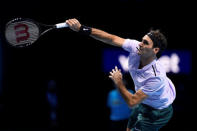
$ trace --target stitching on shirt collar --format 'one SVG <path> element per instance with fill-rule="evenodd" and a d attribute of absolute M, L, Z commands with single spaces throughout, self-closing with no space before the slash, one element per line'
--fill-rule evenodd
<path fill-rule="evenodd" d="M 156 77 L 156 72 L 154 66 L 152 65 L 153 70 Z"/>

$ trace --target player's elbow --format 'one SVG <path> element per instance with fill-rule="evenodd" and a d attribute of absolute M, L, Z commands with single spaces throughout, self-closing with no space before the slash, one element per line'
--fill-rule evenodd
<path fill-rule="evenodd" d="M 105 35 L 97 37 L 93 36 L 92 37 L 101 41 L 108 44 L 113 45 L 114 45 L 115 37 L 114 35 L 107 33 Z"/>
<path fill-rule="evenodd" d="M 116 41 L 116 36 L 111 34 L 108 34 L 108 38 L 106 42 L 111 44 L 114 45 Z"/>
<path fill-rule="evenodd" d="M 125 39 L 122 38 L 115 35 L 112 35 L 111 37 L 111 41 L 113 45 L 121 47 L 124 42 Z"/>
<path fill-rule="evenodd" d="M 129 108 L 132 108 L 136 106 L 137 104 L 138 103 L 133 100 L 131 100 L 131 102 L 130 100 L 128 104 Z"/>

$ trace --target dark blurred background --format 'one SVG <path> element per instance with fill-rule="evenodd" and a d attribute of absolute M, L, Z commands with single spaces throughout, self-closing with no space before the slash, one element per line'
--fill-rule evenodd
<path fill-rule="evenodd" d="M 54 1 L 30 0 L 18 0 L 16 1 L 2 0 L 0 6 L 0 18 L 1 52 L 1 67 L 0 106 L 0 130 L 50 130 L 108 130 L 109 126 L 109 110 L 106 106 L 107 93 L 113 88 L 111 80 L 108 77 L 108 73 L 104 72 L 102 68 L 102 55 L 103 49 L 108 48 L 117 49 L 89 37 L 83 36 L 66 28 L 67 29 L 54 30 L 44 35 L 34 44 L 26 48 L 19 49 L 9 46 L 6 42 L 4 36 L 4 29 L 6 22 L 16 17 L 20 17 L 29 18 L 45 24 L 53 24 L 63 22 L 67 19 L 72 18 L 77 18 L 82 24 L 98 28 L 125 38 L 133 38 L 139 40 L 148 32 L 151 27 L 160 29 L 167 37 L 169 45 L 167 49 L 186 50 L 192 52 L 192 61 L 191 72 L 187 74 L 168 74 L 176 86 L 177 93 L 177 97 L 174 103 L 174 116 L 167 126 L 162 129 L 163 131 L 170 130 L 188 130 L 195 129 L 195 87 L 193 78 L 195 70 L 194 56 L 195 34 L 194 5 L 188 1 L 176 2 L 161 0 L 106 0 L 78 1 L 58 0 Z M 56 93 L 58 101 L 57 114 L 57 122 L 55 127 L 51 127 L 50 118 L 50 107 L 47 100 L 48 81 L 53 80 L 56 82 Z M 133 89 L 132 81 L 127 73 L 125 75 Z"/>

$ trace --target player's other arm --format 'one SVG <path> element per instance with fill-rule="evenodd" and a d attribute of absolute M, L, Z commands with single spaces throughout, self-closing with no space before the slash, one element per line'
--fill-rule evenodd
<path fill-rule="evenodd" d="M 99 29 L 93 28 L 91 28 L 91 31 L 90 36 L 95 39 L 103 42 L 107 44 L 108 44 L 120 47 L 122 46 L 125 40 L 125 39 L 120 37 L 106 32 Z M 81 31 L 80 30 L 81 25 L 82 26 L 78 20 L 76 19 L 70 19 L 66 21 L 66 22 L 72 30 L 76 31 L 77 32 Z"/>
<path fill-rule="evenodd" d="M 144 93 L 143 92 L 142 90 L 138 90 L 135 94 L 133 94 L 128 91 L 123 83 L 122 78 L 122 74 L 120 70 L 116 67 L 115 66 L 115 70 L 114 68 L 110 73 L 110 76 L 109 77 L 113 80 L 116 85 L 118 90 L 122 96 L 124 100 L 125 100 L 129 107 L 134 107 L 140 103 L 149 96 Z"/>

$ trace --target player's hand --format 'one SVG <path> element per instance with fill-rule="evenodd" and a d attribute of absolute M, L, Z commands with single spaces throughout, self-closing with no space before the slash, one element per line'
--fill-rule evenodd
<path fill-rule="evenodd" d="M 68 24 L 69 28 L 73 30 L 74 31 L 78 32 L 79 31 L 81 26 L 80 22 L 76 19 L 74 18 L 75 19 L 70 19 L 66 20 L 66 24 Z"/>
<path fill-rule="evenodd" d="M 112 71 L 110 73 L 109 78 L 111 78 L 113 80 L 116 85 L 124 84 L 123 83 L 122 78 L 122 74 L 120 69 L 116 68 L 118 67 L 116 65 L 114 70 L 113 68 Z"/>

